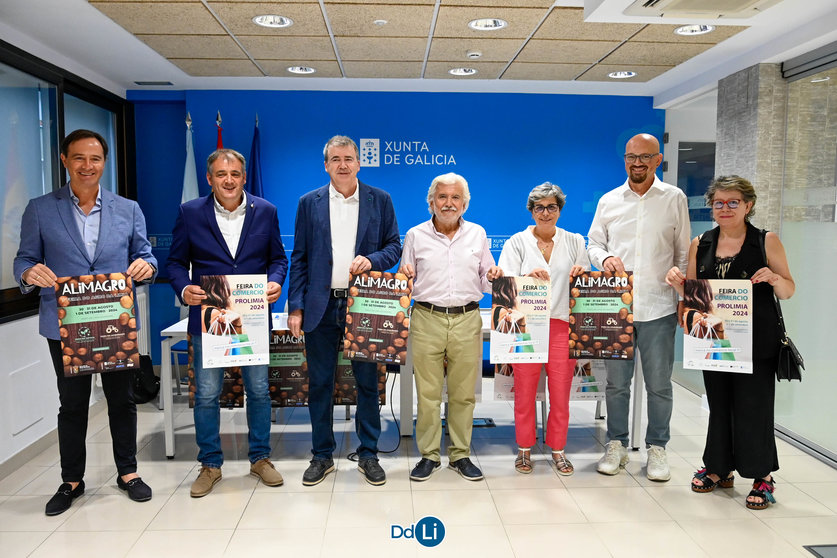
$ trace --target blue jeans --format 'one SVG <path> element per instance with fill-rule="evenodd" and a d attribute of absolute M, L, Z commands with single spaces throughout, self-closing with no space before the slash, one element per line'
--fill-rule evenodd
<path fill-rule="evenodd" d="M 640 356 L 647 397 L 647 408 L 648 422 L 645 441 L 646 445 L 665 447 L 670 438 L 670 422 L 673 405 L 673 400 L 671 379 L 674 356 L 674 336 L 677 324 L 676 314 L 672 314 L 646 322 L 634 322 L 635 342 Z M 607 417 L 607 440 L 619 440 L 624 446 L 628 446 L 629 430 L 629 409 L 634 368 L 634 361 L 606 361 L 607 376 L 606 393 Z"/>
<path fill-rule="evenodd" d="M 199 447 L 198 461 L 205 467 L 220 468 L 223 463 L 220 434 L 220 405 L 219 400 L 223 384 L 224 368 L 202 368 L 202 344 L 200 336 L 192 336 L 196 385 L 194 416 L 197 443 Z M 269 396 L 268 373 L 268 365 L 241 367 L 246 397 L 246 409 L 249 449 L 248 456 L 251 463 L 270 456 L 271 401 Z"/>
<path fill-rule="evenodd" d="M 313 459 L 324 460 L 331 459 L 336 446 L 333 430 L 333 418 L 335 375 L 338 349 L 342 349 L 346 312 L 346 299 L 331 297 L 321 320 L 313 330 L 304 333 L 309 375 L 309 399 L 308 406 L 312 429 Z M 377 442 L 381 432 L 381 425 L 379 407 L 377 367 L 375 363 L 353 362 L 352 366 L 357 385 L 357 407 L 355 416 L 356 430 L 360 443 L 356 451 L 360 459 L 377 457 Z"/>

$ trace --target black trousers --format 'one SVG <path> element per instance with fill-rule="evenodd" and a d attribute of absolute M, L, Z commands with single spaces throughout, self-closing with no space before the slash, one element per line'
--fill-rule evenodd
<path fill-rule="evenodd" d="M 704 371 L 704 380 L 710 411 L 705 449 L 703 459 L 708 472 L 718 474 L 723 478 L 727 473 L 736 470 L 744 478 L 763 478 L 779 468 L 774 432 L 775 373 L 777 364 L 775 359 L 755 359 L 752 374 L 745 374 L 710 371 Z"/>
<path fill-rule="evenodd" d="M 47 339 L 56 374 L 60 403 L 58 418 L 58 433 L 62 478 L 63 482 L 78 482 L 84 478 L 86 460 L 86 443 L 92 376 L 87 375 L 68 378 L 64 376 L 61 341 Z M 132 399 L 130 386 L 131 370 L 120 370 L 102 373 L 102 383 L 108 406 L 109 423 L 112 441 L 113 454 L 118 474 L 121 476 L 136 472 L 137 430 L 136 406 Z"/>

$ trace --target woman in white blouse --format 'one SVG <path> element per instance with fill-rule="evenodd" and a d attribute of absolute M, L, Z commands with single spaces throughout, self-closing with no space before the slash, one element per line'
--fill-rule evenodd
<path fill-rule="evenodd" d="M 540 363 L 517 363 L 513 365 L 515 402 L 514 408 L 516 441 L 519 447 L 515 467 L 518 472 L 527 474 L 532 472 L 531 447 L 536 442 L 536 424 L 535 401 L 538 382 L 542 365 L 546 368 L 549 397 L 549 413 L 546 430 L 546 442 L 552 449 L 552 459 L 560 475 L 573 475 L 574 467 L 564 454 L 569 420 L 569 398 L 575 362 L 569 358 L 568 338 L 569 300 L 569 279 L 590 267 L 584 239 L 580 234 L 569 232 L 557 227 L 556 223 L 565 204 L 565 196 L 558 186 L 547 182 L 534 188 L 529 195 L 526 209 L 531 212 L 535 224 L 511 237 L 504 246 L 498 263 L 506 276 L 528 276 L 551 281 L 550 336 L 548 362 L 544 365 Z"/>

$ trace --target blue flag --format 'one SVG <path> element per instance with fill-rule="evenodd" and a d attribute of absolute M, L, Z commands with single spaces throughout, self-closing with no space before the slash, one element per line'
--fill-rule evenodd
<path fill-rule="evenodd" d="M 264 197 L 261 174 L 260 153 L 260 137 L 257 117 L 254 129 L 253 137 L 247 171 L 247 182 L 246 184 L 247 192 L 259 197 Z"/>

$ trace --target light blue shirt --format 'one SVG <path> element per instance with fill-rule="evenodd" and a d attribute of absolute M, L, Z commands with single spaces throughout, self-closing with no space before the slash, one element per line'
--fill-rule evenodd
<path fill-rule="evenodd" d="M 70 186 L 69 191 L 70 197 L 73 202 L 73 206 L 74 210 L 73 214 L 86 250 L 88 257 L 92 261 L 94 257 L 99 238 L 102 206 L 101 195 L 101 186 L 99 186 L 96 201 L 89 214 L 85 214 L 79 205 L 79 199 L 74 193 Z"/>

